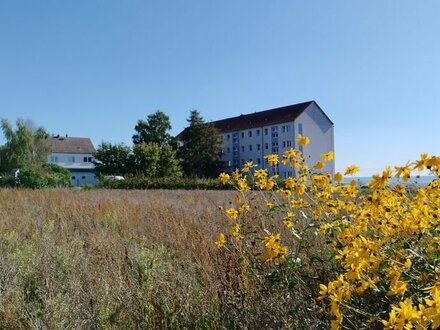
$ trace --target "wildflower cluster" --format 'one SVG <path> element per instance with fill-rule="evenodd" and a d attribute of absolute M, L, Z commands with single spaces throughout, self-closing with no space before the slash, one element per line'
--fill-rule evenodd
<path fill-rule="evenodd" d="M 334 279 L 319 285 L 318 301 L 324 301 L 332 329 L 340 329 L 345 324 L 358 327 L 382 326 L 388 329 L 440 328 L 440 157 L 422 154 L 419 160 L 402 166 L 388 167 L 380 174 L 374 175 L 364 188 L 355 180 L 343 185 L 344 176 L 356 174 L 360 169 L 355 165 L 348 166 L 344 173 L 331 174 L 322 171 L 334 156 L 332 151 L 322 154 L 320 160 L 313 164 L 308 164 L 306 159 L 299 150 L 289 149 L 280 157 L 275 154 L 266 156 L 270 169 L 257 168 L 253 163 L 247 163 L 241 171 L 237 170 L 231 174 L 222 173 L 219 180 L 224 184 L 229 183 L 236 186 L 240 197 L 237 207 L 224 209 L 226 217 L 231 220 L 229 233 L 220 233 L 215 243 L 220 248 L 239 240 L 243 242 L 249 241 L 260 246 L 260 260 L 278 267 L 290 260 L 298 261 L 302 256 L 299 247 L 305 246 L 304 241 L 323 236 L 333 251 L 330 262 L 334 263 Z M 407 184 L 414 172 L 428 170 L 434 177 L 428 185 L 421 187 Z M 274 169 L 279 163 L 291 165 L 296 175 L 281 181 Z M 253 227 L 247 224 L 244 232 L 241 225 L 250 209 L 259 209 Z M 298 145 L 308 144 L 310 140 L 303 136 L 298 136 Z M 396 177 L 397 183 L 390 184 L 392 177 Z"/>

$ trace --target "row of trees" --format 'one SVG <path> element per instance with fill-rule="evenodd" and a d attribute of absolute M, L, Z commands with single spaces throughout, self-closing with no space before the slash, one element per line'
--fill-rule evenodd
<path fill-rule="evenodd" d="M 171 125 L 169 117 L 159 109 L 144 120 L 139 120 L 134 128 L 136 133 L 132 136 L 133 148 L 122 144 L 101 143 L 97 149 L 95 164 L 97 173 L 104 175 L 129 175 L 153 178 L 172 177 L 215 177 L 222 169 L 222 164 L 219 160 L 221 148 L 221 140 L 213 125 L 206 123 L 197 110 L 191 111 L 188 120 L 188 127 L 175 139 L 170 135 Z M 30 121 L 17 120 L 16 129 L 4 118 L 1 122 L 1 127 L 6 143 L 0 147 L 0 173 L 5 173 L 14 168 L 32 167 L 36 172 L 41 171 L 50 153 L 50 147 L 47 142 L 48 133 L 41 127 L 37 127 Z"/>
<path fill-rule="evenodd" d="M 132 148 L 122 144 L 102 143 L 98 148 L 95 156 L 97 172 L 104 175 L 140 175 L 148 177 L 176 177 L 180 176 L 193 177 L 216 177 L 223 167 L 219 159 L 221 148 L 221 141 L 218 133 L 212 124 L 206 123 L 197 110 L 191 111 L 188 120 L 188 127 L 175 139 L 168 133 L 172 129 L 169 117 L 163 112 L 159 110 L 148 116 L 146 120 L 139 120 L 135 127 L 135 133 L 132 137 L 134 146 Z"/>

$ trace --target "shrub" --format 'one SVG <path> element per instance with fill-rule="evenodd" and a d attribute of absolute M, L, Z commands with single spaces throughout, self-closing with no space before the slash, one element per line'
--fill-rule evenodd
<path fill-rule="evenodd" d="M 291 164 L 298 176 L 284 179 L 282 184 L 277 183 L 278 175 L 269 176 L 267 169 L 254 169 L 255 165 L 250 162 L 230 175 L 223 172 L 218 179 L 223 183 L 232 183 L 239 192 L 234 202 L 224 208 L 224 216 L 229 219 L 228 229 L 218 234 L 215 243 L 230 258 L 235 257 L 242 270 L 251 273 L 256 282 L 269 292 L 277 293 L 282 300 L 295 293 L 300 282 L 307 280 L 312 291 L 309 300 L 316 296 L 315 305 L 324 300 L 322 320 L 328 319 L 332 329 L 348 328 L 355 329 L 385 326 L 390 329 L 440 327 L 440 321 L 440 211 L 440 158 L 423 154 L 420 160 L 404 166 L 396 166 L 393 172 L 389 166 L 381 175 L 373 175 L 372 180 L 367 183 L 368 189 L 361 189 L 355 179 L 344 186 L 341 172 L 334 175 L 319 172 L 334 155 L 331 151 L 321 156 L 321 160 L 312 166 L 308 165 L 299 150 L 291 149 L 284 153 L 281 161 L 285 164 Z M 412 171 L 428 169 L 435 177 L 430 184 L 417 190 L 406 186 Z M 270 166 L 276 166 L 279 162 L 278 155 L 267 155 Z M 354 165 L 346 168 L 345 175 L 355 174 L 360 169 Z M 393 175 L 404 182 L 391 185 L 390 180 Z M 298 145 L 307 144 L 309 139 L 299 136 Z M 305 296 L 304 302 L 312 304 Z"/>
<path fill-rule="evenodd" d="M 40 188 L 57 187 L 71 187 L 70 173 L 68 170 L 62 167 L 55 164 L 44 164 L 41 168 L 37 168 L 32 166 L 27 166 L 20 169 L 18 176 L 16 185 L 19 187 L 28 188 L 32 188 L 36 189 Z"/>
<path fill-rule="evenodd" d="M 130 176 L 122 180 L 116 180 L 109 178 L 100 178 L 100 185 L 102 188 L 115 189 L 177 189 L 194 190 L 198 189 L 205 190 L 226 190 L 228 187 L 222 185 L 215 179 L 205 179 L 191 178 L 175 177 L 155 178 L 151 178 L 143 176 Z"/>

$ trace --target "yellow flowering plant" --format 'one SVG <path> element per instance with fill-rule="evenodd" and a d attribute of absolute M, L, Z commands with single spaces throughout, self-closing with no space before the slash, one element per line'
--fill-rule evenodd
<path fill-rule="evenodd" d="M 230 175 L 223 173 L 220 177 L 221 183 L 235 186 L 240 196 L 240 202 L 225 211 L 225 216 L 232 220 L 229 230 L 218 235 L 216 242 L 217 247 L 240 253 L 256 278 L 266 283 L 268 289 L 284 290 L 282 294 L 290 294 L 298 280 L 310 281 L 311 293 L 317 305 L 322 304 L 322 318 L 328 320 L 328 327 L 333 329 L 352 328 L 423 329 L 440 328 L 440 157 L 422 154 L 419 160 L 402 166 L 388 167 L 380 174 L 373 175 L 371 181 L 361 188 L 356 179 L 342 185 L 344 178 L 342 173 L 335 174 L 323 172 L 327 161 L 331 161 L 334 156 L 332 151 L 322 154 L 319 161 L 314 164 L 307 164 L 308 160 L 299 150 L 291 149 L 282 154 L 281 164 L 290 164 L 297 175 L 281 180 L 276 173 L 276 167 L 280 161 L 279 155 L 267 155 L 269 169 L 259 168 L 249 163 L 243 171 L 236 171 Z M 433 177 L 432 181 L 425 186 L 407 185 L 414 171 L 429 170 Z M 361 169 L 354 164 L 346 168 L 344 175 L 355 175 Z M 307 137 L 299 136 L 298 143 L 306 146 L 310 141 Z M 394 176 L 397 182 L 391 183 Z"/>

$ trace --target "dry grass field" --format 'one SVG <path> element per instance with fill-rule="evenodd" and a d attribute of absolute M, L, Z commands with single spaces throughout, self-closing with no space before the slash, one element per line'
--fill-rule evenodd
<path fill-rule="evenodd" d="M 302 329 L 325 328 L 319 318 L 313 297 L 317 295 L 317 285 L 325 280 L 320 273 L 301 278 L 281 293 L 267 290 L 266 279 L 249 271 L 231 251 L 216 248 L 214 244 L 215 235 L 228 221 L 218 207 L 233 199 L 234 192 L 194 191 L 160 191 L 74 190 L 25 190 L 3 189 L 0 193 L 0 329 L 236 329 L 255 328 L 276 329 L 287 328 Z"/>

